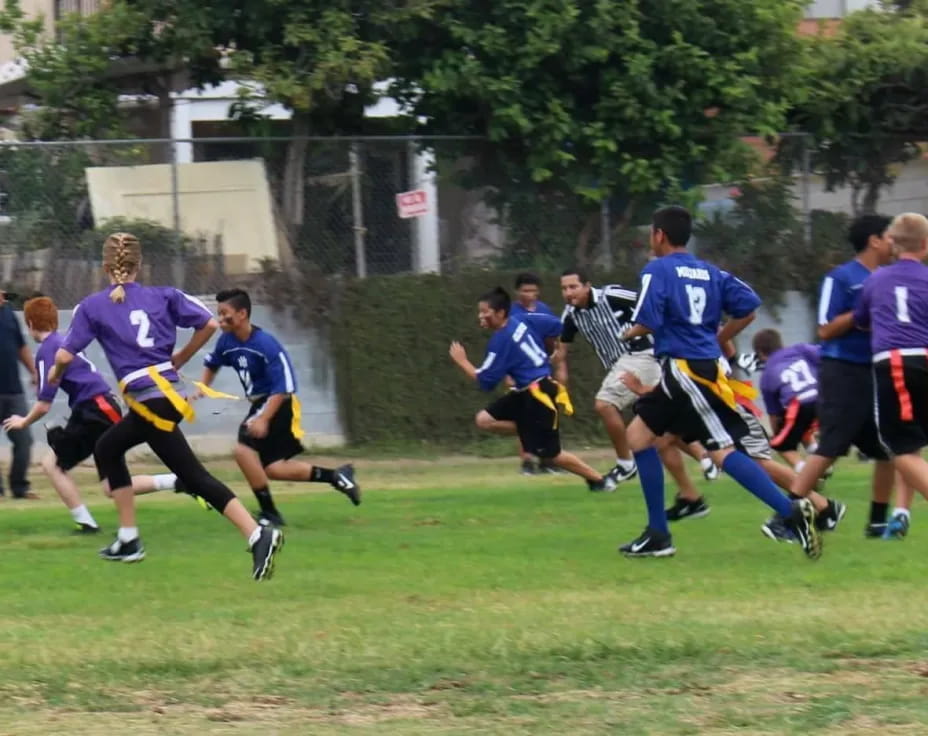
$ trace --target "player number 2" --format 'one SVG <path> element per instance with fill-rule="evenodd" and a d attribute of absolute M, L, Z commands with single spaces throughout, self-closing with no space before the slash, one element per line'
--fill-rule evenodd
<path fill-rule="evenodd" d="M 903 323 L 911 323 L 911 318 L 909 312 L 907 300 L 908 300 L 908 288 L 905 286 L 896 286 L 894 290 L 896 301 L 896 315 L 898 320 Z"/>
<path fill-rule="evenodd" d="M 150 326 L 150 321 L 146 311 L 139 309 L 130 311 L 130 320 L 131 324 L 138 327 L 136 339 L 138 346 L 145 348 L 149 348 L 154 346 L 154 339 L 149 336 Z"/>
<path fill-rule="evenodd" d="M 691 324 L 698 325 L 702 323 L 707 300 L 705 288 L 698 286 L 687 284 L 685 288 L 689 304 L 689 321 Z"/>

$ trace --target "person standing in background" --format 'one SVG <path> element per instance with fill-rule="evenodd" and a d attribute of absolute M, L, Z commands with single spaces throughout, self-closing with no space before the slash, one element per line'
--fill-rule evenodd
<path fill-rule="evenodd" d="M 34 386 L 37 382 L 32 353 L 25 340 L 22 329 L 8 300 L 17 296 L 0 290 L 0 422 L 13 415 L 24 415 L 28 410 L 19 371 L 19 362 L 29 371 Z M 8 435 L 12 444 L 12 458 L 8 479 L 11 494 L 13 498 L 24 499 L 38 498 L 31 490 L 27 475 L 31 457 L 32 436 L 28 429 L 10 431 Z M 0 480 L 0 497 L 5 493 L 2 480 Z"/>

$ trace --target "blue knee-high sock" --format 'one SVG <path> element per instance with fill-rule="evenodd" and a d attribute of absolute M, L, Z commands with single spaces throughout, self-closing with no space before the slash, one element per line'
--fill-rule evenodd
<path fill-rule="evenodd" d="M 642 451 L 633 453 L 637 467 L 648 514 L 648 527 L 653 530 L 664 533 L 669 533 L 664 504 L 664 483 L 663 468 L 657 450 L 652 447 Z"/>
<path fill-rule="evenodd" d="M 789 516 L 792 510 L 791 500 L 775 486 L 763 469 L 748 456 L 739 451 L 732 451 L 723 461 L 722 470 L 759 499 L 783 516 Z"/>

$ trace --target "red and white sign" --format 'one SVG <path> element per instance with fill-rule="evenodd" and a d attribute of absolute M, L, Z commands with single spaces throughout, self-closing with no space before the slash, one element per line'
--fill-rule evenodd
<path fill-rule="evenodd" d="M 429 212 L 429 205 L 427 192 L 420 189 L 396 194 L 396 201 L 398 216 L 404 219 L 423 216 Z"/>

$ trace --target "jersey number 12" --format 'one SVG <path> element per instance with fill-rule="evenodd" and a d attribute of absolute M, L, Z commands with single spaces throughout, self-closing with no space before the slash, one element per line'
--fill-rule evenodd
<path fill-rule="evenodd" d="M 694 325 L 698 325 L 702 324 L 704 312 L 706 307 L 707 297 L 706 291 L 704 287 L 687 284 L 685 285 L 689 306 L 689 322 Z"/>

